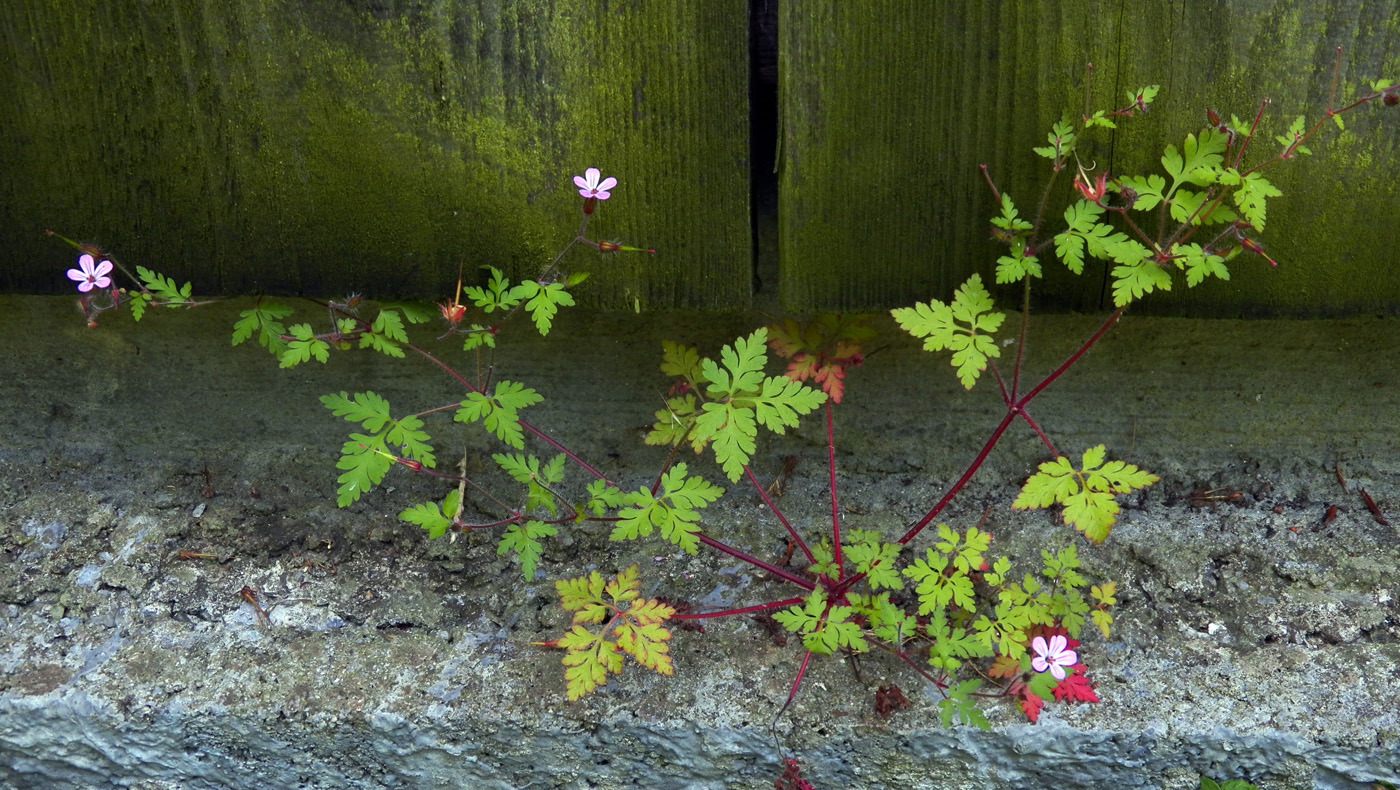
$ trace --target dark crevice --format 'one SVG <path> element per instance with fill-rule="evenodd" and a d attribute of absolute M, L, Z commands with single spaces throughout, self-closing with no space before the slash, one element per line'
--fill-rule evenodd
<path fill-rule="evenodd" d="M 776 224 L 778 205 L 778 180 L 775 172 L 778 126 L 778 0 L 750 0 L 750 38 L 749 42 L 750 72 L 750 209 L 754 294 L 772 295 L 777 290 L 776 250 L 763 249 L 763 238 L 777 238 L 774 234 L 764 232 Z"/>

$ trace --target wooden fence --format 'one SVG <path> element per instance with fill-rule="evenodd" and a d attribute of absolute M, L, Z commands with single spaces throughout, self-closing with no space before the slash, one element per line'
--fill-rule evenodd
<path fill-rule="evenodd" d="M 749 305 L 754 279 L 752 163 L 750 133 L 750 13 L 777 0 L 235 0 L 213 4 L 173 0 L 25 0 L 0 18 L 0 287 L 61 293 L 71 254 L 42 235 L 45 228 L 103 245 L 127 261 L 195 280 L 200 292 L 288 292 L 333 296 L 351 290 L 442 298 L 460 267 L 498 266 L 516 277 L 532 277 L 577 230 L 580 204 L 570 178 L 594 165 L 621 183 L 590 224 L 588 236 L 658 248 L 657 256 L 572 251 L 564 266 L 593 272 L 580 300 L 604 308 L 725 308 Z M 1246 116 L 1269 98 L 1256 151 L 1263 158 L 1294 116 L 1318 119 L 1327 104 L 1337 46 L 1343 48 L 1337 103 L 1347 102 L 1369 78 L 1400 78 L 1400 15 L 1391 2 L 1088 0 L 787 0 L 779 7 L 778 285 L 788 311 L 877 309 L 943 296 L 975 270 L 988 276 L 1000 252 L 988 236 L 993 203 L 979 164 L 1033 216 L 1049 169 L 1032 151 L 1063 112 L 1083 113 L 1086 62 L 1094 64 L 1089 100 L 1094 109 L 1123 106 L 1130 87 L 1163 86 L 1152 111 L 1092 140 L 1080 156 L 1115 175 L 1154 168 L 1164 145 L 1204 126 L 1206 108 Z M 1271 203 L 1265 245 L 1281 267 L 1245 255 L 1233 264 L 1231 281 L 1149 298 L 1142 310 L 1199 315 L 1395 312 L 1400 298 L 1395 236 L 1400 109 L 1375 107 L 1346 115 L 1346 130 L 1324 132 L 1310 159 L 1276 168 L 1269 176 L 1286 194 Z M 1051 262 L 1034 299 L 1051 307 L 1097 310 L 1106 302 L 1106 268 L 1098 263 L 1076 279 Z M 1052 224 L 1071 199 L 1063 173 L 1044 205 Z"/>

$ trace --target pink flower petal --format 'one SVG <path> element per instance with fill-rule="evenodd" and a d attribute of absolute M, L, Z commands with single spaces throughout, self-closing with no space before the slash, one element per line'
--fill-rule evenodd
<path fill-rule="evenodd" d="M 95 275 L 100 278 L 110 273 L 113 269 L 113 264 L 109 261 L 103 259 L 96 267 L 94 271 Z"/>
<path fill-rule="evenodd" d="M 591 167 L 585 170 L 585 176 L 587 183 L 588 189 L 597 189 L 601 174 L 598 168 L 593 168 Z"/>
<path fill-rule="evenodd" d="M 590 188 L 586 180 L 581 176 L 575 176 L 573 179 L 574 183 L 582 190 L 586 190 Z"/>

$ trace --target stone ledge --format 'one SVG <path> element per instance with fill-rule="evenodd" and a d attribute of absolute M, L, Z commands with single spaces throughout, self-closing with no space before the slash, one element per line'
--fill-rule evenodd
<path fill-rule="evenodd" d="M 321 392 L 372 389 L 417 410 L 454 396 L 430 370 L 352 353 L 321 367 L 282 372 L 258 351 L 226 348 L 234 304 L 83 330 L 66 300 L 3 298 L 0 321 L 12 336 L 32 337 L 0 391 L 11 422 L 0 445 L 0 596 L 0 782 L 19 788 L 769 787 L 778 773 L 779 742 L 819 788 L 1195 787 L 1200 773 L 1273 787 L 1366 787 L 1369 781 L 1400 781 L 1400 720 L 1393 691 L 1400 676 L 1396 538 L 1336 485 L 1331 464 L 1341 456 L 1349 480 L 1398 511 L 1400 350 L 1394 321 L 1258 323 L 1128 319 L 1072 374 L 1036 402 L 1036 417 L 1066 449 L 1104 441 L 1165 479 L 1131 507 L 1105 546 L 1080 549 L 1089 573 L 1120 582 L 1114 641 L 1085 640 L 1103 704 L 1049 707 L 1034 727 L 1003 704 L 987 705 L 993 731 L 938 728 L 935 702 L 893 661 L 815 661 L 796 703 L 771 730 L 802 653 L 776 644 L 755 621 L 732 620 L 674 639 L 677 673 L 670 680 L 630 667 L 602 692 L 574 705 L 564 702 L 559 655 L 527 644 L 562 633 L 566 621 L 544 576 L 525 584 L 486 539 L 431 542 L 392 514 L 439 491 L 431 480 L 401 475 L 345 511 L 333 507 L 334 454 L 345 431 L 314 402 Z M 964 396 L 944 364 L 899 340 L 852 374 L 851 397 L 838 413 L 839 477 L 848 524 L 896 530 L 936 499 L 996 420 L 991 391 Z M 529 382 L 549 398 L 535 419 L 588 459 L 607 459 L 619 482 L 651 477 L 660 458 L 636 438 L 667 384 L 655 370 L 661 336 L 714 348 L 752 326 L 744 317 L 702 317 L 566 316 L 546 346 L 528 338 L 502 351 L 502 376 Z M 782 589 L 709 552 L 692 559 L 658 543 L 613 544 L 583 529 L 547 546 L 547 578 L 641 564 L 647 593 L 724 603 L 772 601 Z M 1038 440 L 1010 436 L 946 520 L 970 526 L 991 505 L 986 527 L 1013 562 L 1071 538 L 1051 515 L 1010 512 L 1013 490 L 1041 458 Z M 761 446 L 763 474 L 775 474 L 787 453 L 801 458 L 782 507 L 798 524 L 823 524 L 824 432 L 808 424 Z M 756 551 L 778 552 L 783 544 L 756 498 L 737 487 L 706 515 L 706 531 Z M 1093 319 L 1044 316 L 1031 364 L 1047 370 Z M 884 720 L 870 709 L 874 686 L 899 682 L 915 705 Z M 1244 492 L 1241 503 L 1191 509 L 1190 491 L 1221 486 Z M 246 585 L 257 591 L 272 621 L 264 627 L 238 593 Z M 1326 527 L 1321 517 L 1331 503 L 1346 509 Z M 214 559 L 180 560 L 179 550 L 214 554 Z"/>

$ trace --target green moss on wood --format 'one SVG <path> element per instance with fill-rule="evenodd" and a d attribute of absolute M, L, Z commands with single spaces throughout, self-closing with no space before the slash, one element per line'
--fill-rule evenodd
<path fill-rule="evenodd" d="M 9 56 L 0 65 L 0 78 L 16 92 L 18 110 L 0 123 L 0 219 L 18 231 L 9 254 L 27 264 L 6 269 L 8 287 L 63 287 L 53 268 L 67 255 L 41 239 L 45 227 L 102 243 L 127 259 L 196 280 L 201 290 L 277 290 L 333 295 L 347 289 L 441 297 L 463 263 L 472 277 L 481 265 L 495 265 L 518 277 L 534 276 L 575 233 L 581 215 L 570 177 L 596 165 L 623 182 L 590 226 L 590 236 L 642 242 L 661 251 L 656 259 L 598 258 L 577 250 L 565 266 L 596 272 L 580 294 L 586 304 L 632 307 L 629 291 L 653 304 L 710 307 L 746 304 L 750 278 L 745 115 L 747 52 L 729 45 L 744 38 L 745 5 L 737 0 L 704 3 L 680 13 L 667 6 L 521 0 L 438 1 L 404 6 L 249 0 L 193 8 L 174 1 L 105 3 L 82 11 L 56 1 L 32 3 L 0 23 Z"/>
<path fill-rule="evenodd" d="M 1036 215 L 1049 167 L 1031 152 L 1062 112 L 1083 112 L 1084 63 L 1093 62 L 1093 108 L 1122 107 L 1129 89 L 1156 82 L 1164 88 L 1151 113 L 1083 147 L 1082 158 L 1116 174 L 1155 169 L 1163 147 L 1204 125 L 1206 107 L 1249 116 L 1263 96 L 1272 99 L 1260 145 L 1271 154 L 1274 136 L 1299 112 L 1315 119 L 1326 105 L 1335 45 L 1344 47 L 1342 86 L 1351 88 L 1380 76 L 1400 77 L 1400 29 L 1393 4 L 1364 1 L 1335 6 L 1226 4 L 1216 11 L 1146 0 L 1028 0 L 998 4 L 912 4 L 891 0 L 859 4 L 816 0 L 783 6 L 782 41 L 784 134 L 780 231 L 785 305 L 792 310 L 881 308 L 948 294 L 972 272 L 989 273 L 1001 251 L 987 236 L 993 200 L 976 167 L 985 163 L 1000 188 L 1012 195 L 1024 215 Z M 1286 194 L 1272 202 L 1265 246 L 1288 262 L 1275 272 L 1260 260 L 1237 260 L 1232 281 L 1154 296 L 1133 310 L 1218 315 L 1264 312 L 1299 315 L 1398 309 L 1400 281 L 1383 223 L 1400 209 L 1392 177 L 1377 167 L 1400 154 L 1400 113 L 1375 107 L 1348 116 L 1348 136 L 1328 135 L 1313 159 L 1278 168 L 1270 175 Z M 1036 290 L 1039 304 L 1098 311 L 1109 303 L 1102 265 L 1076 278 L 1054 263 Z M 1069 179 L 1062 173 L 1044 209 L 1053 223 L 1072 199 Z M 1020 290 L 999 295 L 1013 301 Z"/>

